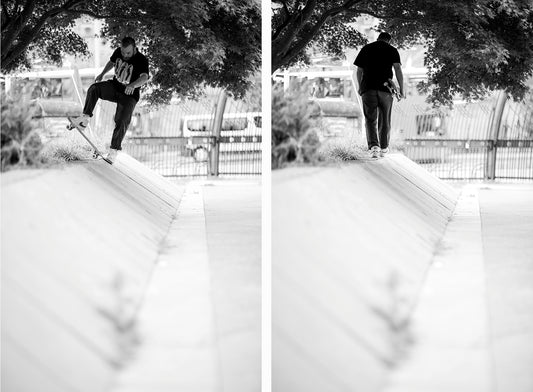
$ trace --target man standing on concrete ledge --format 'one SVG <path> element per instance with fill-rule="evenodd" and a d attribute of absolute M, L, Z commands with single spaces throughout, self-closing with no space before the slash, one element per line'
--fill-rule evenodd
<path fill-rule="evenodd" d="M 114 119 L 115 123 L 110 149 L 107 158 L 113 161 L 121 147 L 127 129 L 130 123 L 133 111 L 140 97 L 140 87 L 149 80 L 149 66 L 147 58 L 137 50 L 134 38 L 126 37 L 122 39 L 121 46 L 115 50 L 100 75 L 96 76 L 95 83 L 91 85 L 88 91 L 83 111 L 83 115 L 73 120 L 75 124 L 85 128 L 88 124 L 98 99 L 102 99 L 117 103 Z M 106 81 L 101 81 L 106 73 L 113 67 L 115 72 L 114 79 Z"/>
<path fill-rule="evenodd" d="M 397 49 L 390 45 L 391 35 L 382 31 L 378 37 L 377 41 L 364 46 L 359 53 L 354 62 L 357 67 L 356 74 L 358 85 L 358 93 L 362 96 L 363 110 L 366 126 L 367 143 L 372 157 L 384 156 L 389 150 L 389 144 L 391 124 L 391 116 L 394 88 L 392 69 L 393 66 L 399 86 L 399 98 L 405 98 L 400 57 Z"/>

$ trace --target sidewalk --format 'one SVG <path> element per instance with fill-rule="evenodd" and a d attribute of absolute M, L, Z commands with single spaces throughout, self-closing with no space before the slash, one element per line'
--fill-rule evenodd
<path fill-rule="evenodd" d="M 425 392 L 429 391 L 478 392 L 531 392 L 533 388 L 533 259 L 533 185 L 483 184 L 464 186 L 462 194 L 426 280 L 413 316 L 412 330 L 414 342 L 408 355 L 392 374 L 386 392 Z"/>
<path fill-rule="evenodd" d="M 133 360 L 117 377 L 113 392 L 154 391 L 260 391 L 261 310 L 260 264 L 261 248 L 261 194 L 259 181 L 249 181 L 197 181 L 188 184 L 175 220 L 166 241 L 164 250 L 158 262 L 139 316 L 139 328 L 141 343 Z"/>
<path fill-rule="evenodd" d="M 493 361 L 494 391 L 533 392 L 533 211 L 533 185 L 510 185 L 500 184 L 480 188 L 480 209 L 482 221 L 483 245 L 487 283 L 491 345 Z"/>

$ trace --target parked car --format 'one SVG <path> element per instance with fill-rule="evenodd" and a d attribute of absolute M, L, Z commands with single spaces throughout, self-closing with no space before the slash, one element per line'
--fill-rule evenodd
<path fill-rule="evenodd" d="M 225 113 L 223 118 L 220 136 L 220 153 L 228 153 L 256 152 L 261 151 L 262 119 L 262 112 L 242 112 L 240 113 Z M 181 118 L 180 123 L 180 136 L 189 138 L 196 137 L 211 137 L 215 136 L 214 131 L 215 120 L 213 115 L 189 115 Z M 193 139 L 188 139 L 187 148 L 195 159 L 200 160 L 207 160 L 207 149 L 210 144 L 204 143 L 200 144 L 194 143 Z"/>

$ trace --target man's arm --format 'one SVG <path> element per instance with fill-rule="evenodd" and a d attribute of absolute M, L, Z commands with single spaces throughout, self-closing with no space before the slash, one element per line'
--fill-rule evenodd
<path fill-rule="evenodd" d="M 359 95 L 362 95 L 362 90 L 361 88 L 362 84 L 363 72 L 363 68 L 359 67 L 357 67 L 356 74 L 356 78 L 358 86 L 358 91 Z"/>
<path fill-rule="evenodd" d="M 96 82 L 100 82 L 108 71 L 112 69 L 114 67 L 114 63 L 110 61 L 108 61 L 103 70 L 95 79 Z"/>
<path fill-rule="evenodd" d="M 404 98 L 406 97 L 404 91 L 403 72 L 402 74 L 401 64 L 399 63 L 394 63 L 393 65 L 395 72 L 396 78 L 399 86 L 400 92 L 401 97 Z"/>
<path fill-rule="evenodd" d="M 137 80 L 136 80 L 132 82 L 126 86 L 125 92 L 127 95 L 131 95 L 134 91 L 134 89 L 139 87 L 145 84 L 149 79 L 149 75 L 146 73 L 142 73 Z"/>

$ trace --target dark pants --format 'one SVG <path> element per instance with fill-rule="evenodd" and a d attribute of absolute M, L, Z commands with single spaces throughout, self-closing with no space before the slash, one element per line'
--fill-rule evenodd
<path fill-rule="evenodd" d="M 118 150 L 122 150 L 121 145 L 131 120 L 133 111 L 137 102 L 134 97 L 119 91 L 113 81 L 105 81 L 92 84 L 88 90 L 83 113 L 92 116 L 98 99 L 101 99 L 117 103 L 114 120 L 115 124 L 110 148 Z"/>
<path fill-rule="evenodd" d="M 389 144 L 391 124 L 391 117 L 393 98 L 392 94 L 383 91 L 375 90 L 368 90 L 362 94 L 363 110 L 365 118 L 367 141 L 369 149 L 375 146 L 377 146 L 383 149 L 387 148 Z"/>

